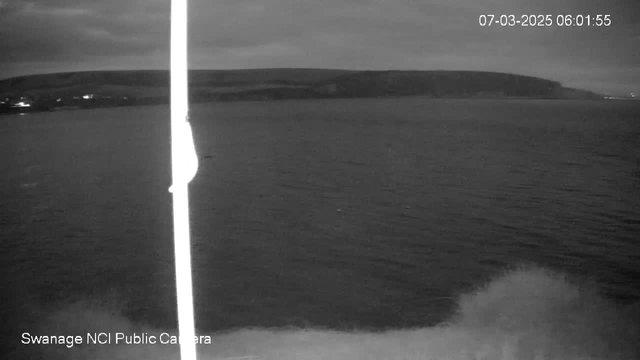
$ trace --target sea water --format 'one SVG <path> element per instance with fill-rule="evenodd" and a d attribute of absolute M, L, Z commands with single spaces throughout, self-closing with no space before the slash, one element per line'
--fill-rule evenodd
<path fill-rule="evenodd" d="M 371 352 L 379 358 L 411 358 L 400 348 L 410 347 L 417 358 L 466 358 L 454 348 L 488 356 L 508 345 L 517 359 L 521 348 L 578 348 L 577 352 L 612 354 L 607 337 L 594 330 L 578 339 L 561 336 L 579 329 L 614 329 L 631 326 L 621 321 L 640 298 L 638 236 L 640 228 L 640 102 L 609 101 L 477 100 L 439 100 L 415 98 L 218 103 L 193 105 L 191 116 L 201 168 L 190 186 L 195 313 L 198 335 L 224 333 L 199 349 L 207 356 L 237 355 L 243 349 L 270 358 L 307 358 L 358 358 Z M 170 185 L 169 108 L 156 106 L 0 116 L 0 227 L 4 342 L 19 354 L 43 353 L 46 358 L 84 356 L 91 348 L 86 334 L 117 336 L 175 336 L 176 323 Z M 127 350 L 104 343 L 97 354 L 110 359 L 123 350 L 126 357 L 162 358 L 173 353 L 148 343 Z M 24 344 L 24 336 L 81 336 L 82 346 Z M 281 333 L 246 328 L 290 329 Z M 508 338 L 514 328 L 521 338 Z M 589 318 L 596 311 L 607 318 Z M 450 328 L 430 328 L 446 322 Z M 380 353 L 384 343 L 392 352 Z"/>

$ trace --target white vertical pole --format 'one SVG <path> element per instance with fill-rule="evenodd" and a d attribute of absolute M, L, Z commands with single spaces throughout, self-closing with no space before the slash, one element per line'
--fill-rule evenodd
<path fill-rule="evenodd" d="M 193 169 L 193 159 L 195 155 L 188 117 L 188 74 L 187 51 L 187 0 L 171 0 L 171 55 L 170 59 L 171 63 L 170 79 L 171 83 L 171 129 L 172 175 L 173 183 L 171 190 L 173 194 L 173 212 L 176 280 L 179 334 L 180 344 L 180 356 L 182 360 L 196 360 L 196 354 L 192 283 L 190 243 L 188 183 L 195 174 L 197 166 Z"/>

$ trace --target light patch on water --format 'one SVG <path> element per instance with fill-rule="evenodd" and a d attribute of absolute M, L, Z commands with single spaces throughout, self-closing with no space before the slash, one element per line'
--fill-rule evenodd
<path fill-rule="evenodd" d="M 202 335 L 211 339 L 211 344 L 198 345 L 199 359 L 462 359 L 640 359 L 640 327 L 637 319 L 637 308 L 622 308 L 600 296 L 594 287 L 572 281 L 562 274 L 530 267 L 508 272 L 475 291 L 459 297 L 457 315 L 444 324 L 429 328 L 406 329 L 380 332 L 349 332 L 309 329 L 248 329 Z M 79 335 L 86 339 L 86 333 L 123 333 L 127 335 L 140 334 L 160 336 L 163 332 L 174 336 L 176 331 L 157 329 L 131 322 L 109 306 L 94 302 L 75 303 L 48 313 L 30 330 L 32 335 Z M 178 359 L 179 350 L 176 345 L 146 344 L 112 344 L 102 345 L 79 344 L 69 348 L 63 345 L 18 345 L 14 358 L 40 357 L 50 359 Z M 21 337 L 17 334 L 14 341 L 19 343 Z"/>
<path fill-rule="evenodd" d="M 43 167 L 40 165 L 36 164 L 34 165 L 30 165 L 23 168 L 23 172 L 26 174 L 29 174 L 33 172 L 41 169 Z"/>

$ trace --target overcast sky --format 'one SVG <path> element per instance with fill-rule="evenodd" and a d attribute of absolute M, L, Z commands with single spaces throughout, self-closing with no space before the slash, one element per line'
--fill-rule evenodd
<path fill-rule="evenodd" d="M 486 70 L 537 76 L 559 81 L 568 86 L 610 93 L 640 93 L 640 1 L 635 0 L 218 0 L 189 0 L 190 26 L 190 67 L 196 69 L 222 69 L 280 67 L 311 67 L 349 69 Z M 0 78 L 26 74 L 87 70 L 133 69 L 168 69 L 170 0 L 0 0 Z M 478 22 L 480 14 L 551 14 L 555 20 L 557 14 L 610 15 L 611 26 L 607 27 L 481 27 Z"/>

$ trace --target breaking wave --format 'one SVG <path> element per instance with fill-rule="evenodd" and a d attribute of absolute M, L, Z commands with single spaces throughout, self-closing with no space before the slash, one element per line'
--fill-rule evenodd
<path fill-rule="evenodd" d="M 337 331 L 310 329 L 243 329 L 219 333 L 199 334 L 199 359 L 438 359 L 463 360 L 470 359 L 640 359 L 640 330 L 638 306 L 623 307 L 601 296 L 595 286 L 572 279 L 561 273 L 535 267 L 522 267 L 508 271 L 472 292 L 459 296 L 457 313 L 448 321 L 435 327 L 396 330 L 380 332 Z M 134 323 L 118 313 L 116 305 L 84 301 L 46 312 L 28 335 L 16 334 L 14 358 L 74 359 L 179 359 L 179 346 L 170 343 L 177 332 Z M 88 344 L 89 337 L 103 332 L 102 340 L 105 344 Z M 34 346 L 33 341 L 42 341 L 62 343 Z M 109 344 L 106 333 L 112 335 Z M 75 343 L 72 336 L 80 336 Z"/>

